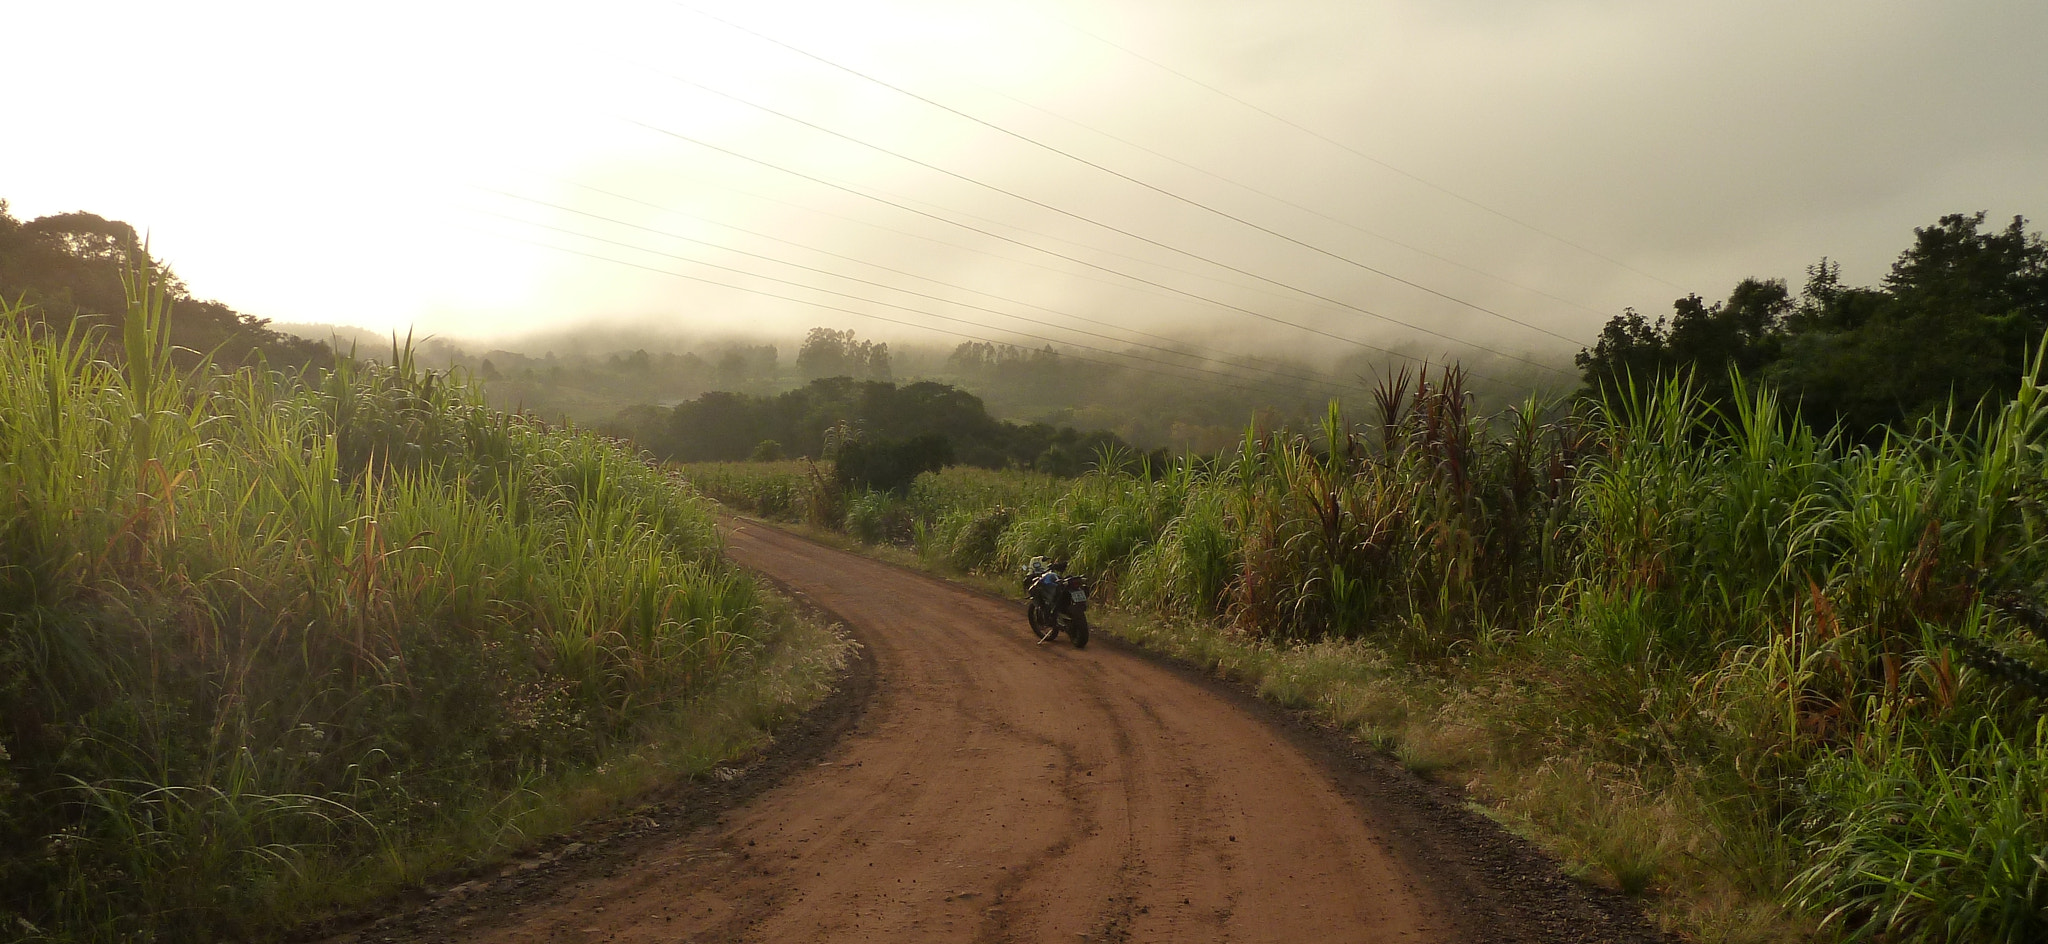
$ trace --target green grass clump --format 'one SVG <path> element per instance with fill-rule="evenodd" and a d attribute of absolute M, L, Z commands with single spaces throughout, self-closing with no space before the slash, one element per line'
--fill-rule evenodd
<path fill-rule="evenodd" d="M 1813 766 L 1810 785 L 1814 798 L 1808 813 L 1816 854 L 1791 887 L 1799 902 L 1826 914 L 1826 923 L 1862 938 L 1939 941 L 1978 940 L 2012 944 L 2040 940 L 2048 907 L 2048 718 L 2015 738 L 1980 719 L 1962 745 L 1910 743 L 1930 732 L 1902 727 L 1898 740 L 1868 751 L 1832 755 Z"/>
<path fill-rule="evenodd" d="M 608 441 L 486 409 L 476 391 L 448 376 L 415 370 L 402 350 L 388 367 L 349 361 L 317 378 L 174 367 L 163 341 L 163 292 L 148 274 L 135 278 L 118 367 L 100 358 L 114 349 L 92 337 L 40 335 L 18 309 L 0 311 L 0 917 L 13 932 L 65 940 L 196 940 L 259 935 L 508 842 L 542 822 L 527 801 L 675 726 L 678 712 L 766 665 L 790 620 L 770 615 L 754 583 L 723 562 L 712 518 L 693 491 Z"/>
<path fill-rule="evenodd" d="M 1255 685 L 1268 698 L 1317 713 L 1418 770 L 1464 782 L 1502 821 L 1538 837 L 1595 879 L 1656 899 L 1668 923 L 1705 939 L 1763 941 L 1808 935 L 1903 941 L 2048 940 L 2047 749 L 2038 720 L 2048 689 L 2048 404 L 2033 372 L 1999 409 L 1938 417 L 1869 443 L 1806 427 L 1767 391 L 1743 391 L 1727 416 L 1708 409 L 1682 380 L 1568 414 L 1530 404 L 1493 418 L 1472 417 L 1456 371 L 1391 379 L 1375 392 L 1375 422 L 1353 426 L 1335 409 L 1314 434 L 1251 430 L 1236 454 L 1134 472 L 1112 463 L 1053 492 L 996 499 L 971 494 L 918 507 L 919 548 L 926 563 L 1007 573 L 1036 554 L 1065 560 L 1096 579 L 1098 596 L 1150 619 L 1113 625 L 1139 641 Z"/>
<path fill-rule="evenodd" d="M 690 463 L 677 466 L 679 473 L 701 492 L 719 503 L 773 520 L 808 523 L 821 527 L 838 528 L 845 522 L 845 501 L 829 470 L 809 460 L 785 460 L 779 461 Z"/>
<path fill-rule="evenodd" d="M 1061 495 L 1067 485 L 1059 478 L 1027 471 L 1000 471 L 961 466 L 918 475 L 904 496 L 871 490 L 849 493 L 835 482 L 829 470 L 807 460 L 775 462 L 721 462 L 681 464 L 677 472 L 703 493 L 727 506 L 771 519 L 842 531 L 869 545 L 891 544 L 911 547 L 927 559 L 945 561 L 950 568 L 963 573 L 1007 566 L 994 539 L 1009 528 L 1013 508 L 1047 502 Z"/>

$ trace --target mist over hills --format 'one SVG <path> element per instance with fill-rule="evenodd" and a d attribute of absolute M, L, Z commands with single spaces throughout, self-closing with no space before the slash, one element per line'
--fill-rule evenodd
<path fill-rule="evenodd" d="M 423 366 L 460 369 L 483 382 L 492 405 L 619 431 L 648 430 L 647 416 L 715 391 L 761 398 L 783 395 L 825 378 L 950 385 L 977 397 L 993 420 L 1106 432 L 1139 449 L 1206 453 L 1230 447 L 1249 424 L 1307 426 L 1335 400 L 1354 421 L 1370 421 L 1374 388 L 1401 373 L 1459 365 L 1479 416 L 1529 400 L 1557 402 L 1575 391 L 1620 391 L 1658 376 L 1690 374 L 1712 402 L 1728 399 L 1731 370 L 1788 394 L 1818 427 L 1844 422 L 1859 433 L 1916 422 L 1953 402 L 1965 411 L 1980 398 L 2002 399 L 2048 325 L 2048 244 L 2019 216 L 2000 226 L 1983 213 L 1949 215 L 1918 229 L 1881 285 L 1856 288 L 1826 258 L 1810 266 L 1799 288 L 1782 278 L 1746 278 L 1721 302 L 1684 294 L 1666 319 L 1624 310 L 1570 366 L 1561 357 L 1479 346 L 1447 350 L 1419 341 L 1304 345 L 1280 331 L 1225 332 L 1211 326 L 1164 334 L 1110 326 L 1095 345 L 968 340 L 863 336 L 853 329 L 818 326 L 803 334 L 696 330 L 692 322 L 584 324 L 486 339 L 397 336 L 356 327 L 271 323 L 195 295 L 146 250 L 135 226 L 81 211 L 18 221 L 0 201 L 0 292 L 28 303 L 29 317 L 59 328 L 115 329 L 123 306 L 119 272 L 132 263 L 159 267 L 174 292 L 173 339 L 190 357 L 292 370 L 331 363 L 334 352 L 381 359 L 405 345 Z M 799 454 L 816 450 L 817 443 L 788 443 Z"/>
<path fill-rule="evenodd" d="M 335 353 L 383 360 L 404 345 L 422 366 L 461 369 L 483 382 L 491 404 L 585 425 L 627 430 L 631 411 L 667 408 L 715 391 L 764 397 L 787 393 L 819 379 L 837 376 L 906 383 L 929 381 L 955 386 L 979 398 L 995 420 L 1107 432 L 1140 449 L 1209 452 L 1228 447 L 1250 423 L 1299 424 L 1321 414 L 1333 398 L 1362 412 L 1373 385 L 1403 365 L 1459 363 L 1467 369 L 1482 412 L 1500 408 L 1536 392 L 1563 393 L 1575 380 L 1562 360 L 1550 371 L 1479 350 L 1433 354 L 1419 345 L 1339 354 L 1286 347 L 1267 335 L 1190 330 L 1184 336 L 1144 335 L 1146 342 L 1093 347 L 866 338 L 849 329 L 818 327 L 802 335 L 744 335 L 632 324 L 585 325 L 485 339 L 402 336 L 344 325 L 275 324 L 199 298 L 170 275 L 176 297 L 173 338 L 192 358 L 206 353 L 227 364 L 260 363 L 287 370 L 330 364 Z M 134 260 L 162 266 L 147 255 L 135 226 L 82 212 L 18 221 L 0 203 L 0 288 L 52 324 L 116 329 L 124 306 L 119 272 Z"/>
<path fill-rule="evenodd" d="M 169 266 L 151 255 L 146 240 L 131 224 L 82 211 L 53 214 L 24 221 L 14 216 L 6 199 L 0 199 L 0 303 L 19 303 L 24 317 L 58 331 L 97 331 L 103 345 L 118 337 L 127 300 L 120 275 L 133 266 L 158 271 L 170 299 L 171 338 L 176 359 L 188 363 L 204 354 L 223 364 L 266 363 L 283 369 L 331 364 L 332 354 L 325 346 L 281 333 L 263 320 L 194 294 Z"/>
<path fill-rule="evenodd" d="M 715 391 L 767 396 L 795 390 L 816 379 L 845 375 L 858 380 L 933 381 L 958 387 L 982 399 L 995 419 L 1112 432 L 1138 448 L 1206 452 L 1228 447 L 1250 423 L 1298 424 L 1323 413 L 1333 398 L 1363 417 L 1375 385 L 1396 371 L 1456 363 L 1467 371 L 1479 412 L 1495 412 L 1535 394 L 1554 398 L 1576 387 L 1577 375 L 1562 357 L 1551 371 L 1482 351 L 1435 353 L 1420 345 L 1331 356 L 1259 353 L 1250 339 L 1212 333 L 1099 352 L 1058 345 L 1024 346 L 988 342 L 928 343 L 865 339 L 849 329 L 816 328 L 804 335 L 739 336 L 611 324 L 493 339 L 411 338 L 415 355 L 430 366 L 462 368 L 483 379 L 491 403 L 590 425 L 615 424 L 626 410 L 647 406 L 668 407 Z M 357 328 L 286 323 L 278 329 L 374 357 L 407 339 Z M 807 363 L 806 348 L 823 332 L 847 344 L 878 347 L 884 358 L 849 369 L 833 356 Z"/>

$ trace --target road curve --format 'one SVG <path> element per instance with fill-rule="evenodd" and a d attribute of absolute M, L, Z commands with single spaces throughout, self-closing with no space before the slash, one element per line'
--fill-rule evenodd
<path fill-rule="evenodd" d="M 1426 892 L 1327 772 L 1270 726 L 1183 676 L 1115 646 L 1036 645 L 1017 607 L 760 525 L 737 523 L 728 533 L 730 555 L 851 624 L 873 654 L 877 690 L 857 726 L 816 765 L 797 773 L 712 827 L 652 849 L 629 868 L 586 883 L 469 939 L 482 941 L 703 942 L 919 941 L 1426 942 L 1457 937 L 1444 906 Z"/>

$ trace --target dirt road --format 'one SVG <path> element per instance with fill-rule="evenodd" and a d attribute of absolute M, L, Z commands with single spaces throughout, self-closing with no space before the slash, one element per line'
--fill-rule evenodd
<path fill-rule="evenodd" d="M 829 750 L 717 824 L 650 844 L 628 862 L 502 912 L 462 937 L 489 942 L 1131 941 L 1416 942 L 1451 940 L 1610 940 L 1605 921 L 1578 906 L 1537 908 L 1550 927 L 1528 935 L 1526 915 L 1472 900 L 1485 875 L 1430 849 L 1461 838 L 1374 814 L 1371 800 L 1280 726 L 1189 675 L 1099 639 L 1089 650 L 1034 644 L 1015 606 L 758 525 L 740 524 L 729 533 L 731 555 L 852 625 L 873 654 L 875 692 L 859 719 Z"/>

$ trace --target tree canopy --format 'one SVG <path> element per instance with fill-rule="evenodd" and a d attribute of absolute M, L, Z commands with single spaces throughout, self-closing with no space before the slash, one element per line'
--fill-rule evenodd
<path fill-rule="evenodd" d="M 120 276 L 125 267 L 157 267 L 172 295 L 170 339 L 173 344 L 233 364 L 262 360 L 275 366 L 291 367 L 332 362 L 332 351 L 325 345 L 272 331 L 265 320 L 245 315 L 219 302 L 197 299 L 168 269 L 148 254 L 145 243 L 130 224 L 84 212 L 56 214 L 24 222 L 13 217 L 5 201 L 0 199 L 0 298 L 28 303 L 31 318 L 58 328 L 117 324 L 126 302 Z"/>
<path fill-rule="evenodd" d="M 1895 426 L 1955 405 L 1967 408 L 1984 399 L 2008 396 L 2021 369 L 2048 327 L 2048 244 L 2018 216 L 2002 229 L 1985 229 L 1986 213 L 1944 215 L 1932 226 L 1921 228 L 1878 288 L 1843 286 L 1839 265 L 1825 259 L 1808 268 L 1806 284 L 1796 298 L 1782 280 L 1744 279 L 1724 302 L 1708 303 L 1695 294 L 1676 300 L 1672 317 L 1651 322 L 1632 309 L 1608 322 L 1594 346 L 1577 355 L 1588 396 L 1612 396 L 1680 371 L 1689 371 L 1709 402 L 1727 402 L 1731 372 L 1777 387 L 1816 425 L 1842 424 L 1858 433 Z"/>
<path fill-rule="evenodd" d="M 810 330 L 797 355 L 797 367 L 805 380 L 814 380 L 833 377 L 847 377 L 859 380 L 887 381 L 892 379 L 889 349 L 886 343 L 858 340 L 854 331 L 817 327 Z"/>
<path fill-rule="evenodd" d="M 643 408 L 622 413 L 617 426 L 656 455 L 683 461 L 747 459 L 768 440 L 789 456 L 823 458 L 830 429 L 851 429 L 878 461 L 895 462 L 898 457 L 884 445 L 917 442 L 916 456 L 942 455 L 946 461 L 993 468 L 1020 467 L 1071 475 L 1085 470 L 1102 448 L 1130 454 L 1130 446 L 1111 432 L 1086 432 L 1039 423 L 1021 424 L 993 419 L 979 398 L 948 384 L 926 381 L 901 385 L 880 381 L 860 381 L 844 376 L 816 380 L 799 389 L 771 397 L 713 391 L 669 409 Z"/>

